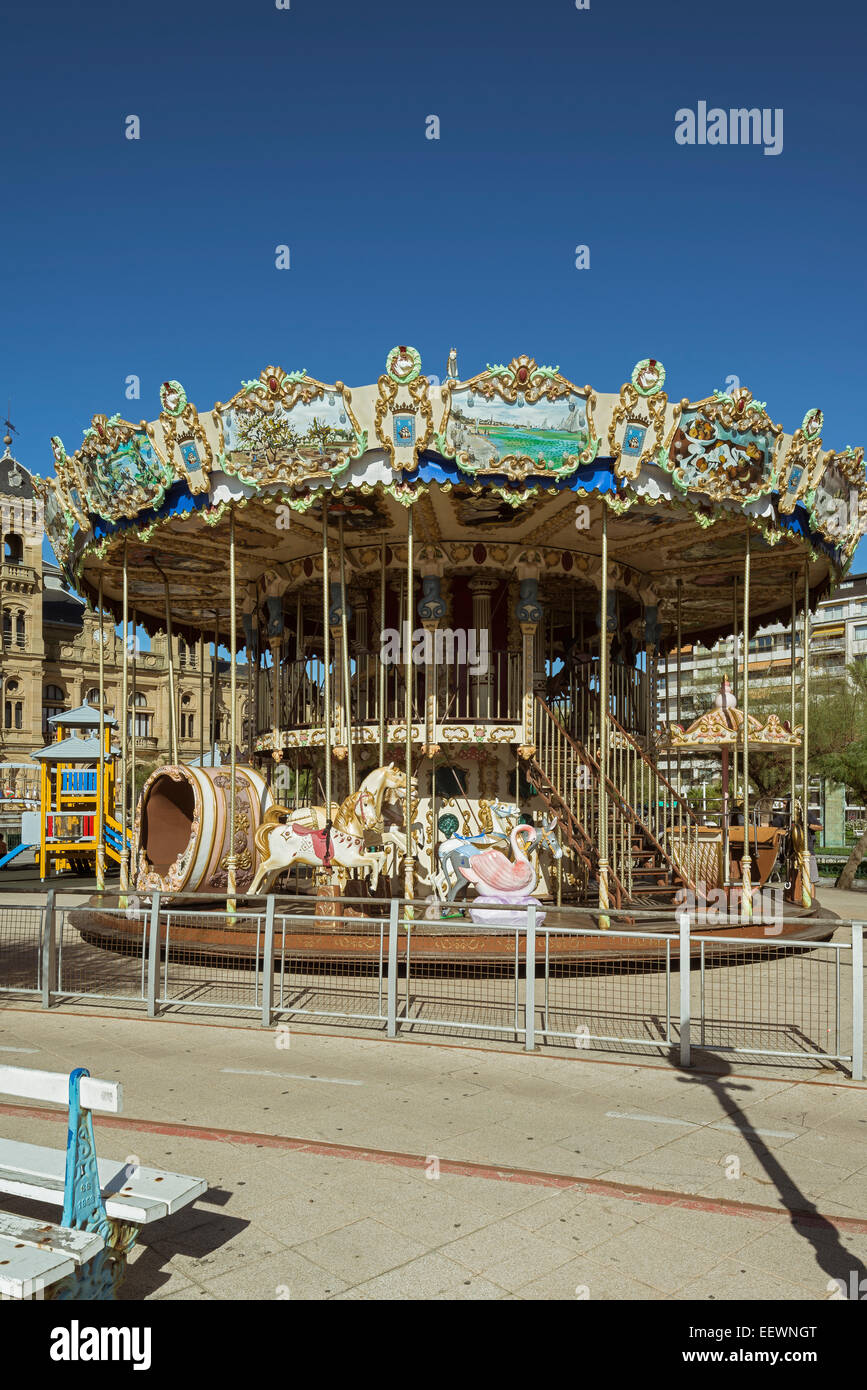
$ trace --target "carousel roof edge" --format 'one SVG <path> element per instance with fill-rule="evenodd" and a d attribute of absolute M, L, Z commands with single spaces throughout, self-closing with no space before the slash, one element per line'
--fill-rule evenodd
<path fill-rule="evenodd" d="M 669 493 L 711 515 L 742 509 L 764 530 L 812 537 L 841 573 L 867 527 L 867 490 L 863 447 L 827 450 L 822 446 L 823 411 L 812 406 L 789 435 L 741 385 L 693 401 L 669 399 L 664 365 L 656 358 L 641 359 L 617 393 L 599 393 L 524 354 L 465 379 L 459 378 L 456 353 L 450 353 L 445 380 L 423 374 L 417 350 L 401 345 L 390 351 L 377 383 L 356 388 L 269 365 L 230 398 L 200 412 L 177 380 L 163 382 L 159 415 L 151 422 L 96 415 L 72 454 L 53 436 L 54 476 L 33 484 L 44 504 L 46 531 L 64 570 L 74 573 L 83 554 L 121 529 L 145 535 L 166 516 L 197 512 L 213 523 L 239 494 L 275 498 L 302 511 L 320 490 L 386 489 L 398 500 L 410 503 L 420 489 L 454 482 L 505 491 L 517 504 L 542 490 L 559 487 L 603 498 L 616 512 Z"/>

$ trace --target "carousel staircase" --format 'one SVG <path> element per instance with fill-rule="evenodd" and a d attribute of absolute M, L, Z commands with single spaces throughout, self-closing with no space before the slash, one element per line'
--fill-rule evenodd
<path fill-rule="evenodd" d="M 669 842 L 675 837 L 678 845 L 688 850 L 695 816 L 639 745 L 609 714 L 609 767 L 613 775 L 607 775 L 609 894 L 612 906 L 669 907 L 682 889 L 695 887 Z M 589 887 L 598 883 L 600 856 L 599 787 L 602 774 L 596 757 L 568 731 L 563 717 L 537 696 L 535 708 L 534 755 L 526 761 L 527 777 L 558 821 L 563 844 L 584 869 Z"/>

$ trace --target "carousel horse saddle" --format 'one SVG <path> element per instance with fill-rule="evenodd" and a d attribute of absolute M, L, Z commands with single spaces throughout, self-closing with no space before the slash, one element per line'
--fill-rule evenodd
<path fill-rule="evenodd" d="M 312 828 L 309 824 L 295 823 L 290 826 L 292 833 L 297 836 L 309 836 L 312 841 L 313 851 L 317 858 L 322 860 L 327 867 L 333 858 L 333 838 L 331 830 Z"/>

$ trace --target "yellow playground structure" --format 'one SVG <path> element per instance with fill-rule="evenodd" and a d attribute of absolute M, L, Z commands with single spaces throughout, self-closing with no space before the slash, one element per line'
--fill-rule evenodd
<path fill-rule="evenodd" d="M 104 878 L 105 863 L 99 847 L 104 844 L 105 857 L 119 864 L 122 845 L 122 828 L 114 817 L 117 749 L 110 744 L 117 720 L 86 704 L 74 710 L 60 713 L 47 721 L 56 731 L 55 740 L 30 756 L 40 764 L 40 834 L 38 856 L 41 880 L 66 871 L 95 874 L 99 882 Z M 128 844 L 133 837 L 127 832 Z"/>

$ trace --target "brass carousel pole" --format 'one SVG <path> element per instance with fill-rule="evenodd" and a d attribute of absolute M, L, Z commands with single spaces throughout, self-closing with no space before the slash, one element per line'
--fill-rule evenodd
<path fill-rule="evenodd" d="M 404 893 L 407 902 L 411 904 L 414 894 L 414 873 L 412 823 L 412 794 L 411 789 L 412 765 L 412 620 L 414 539 L 412 503 L 407 510 L 406 628 L 404 660 L 405 670 L 405 762 L 406 786 L 404 808 L 405 834 Z M 408 906 L 406 915 L 411 915 L 412 908 Z"/>
<path fill-rule="evenodd" d="M 386 541 L 384 533 L 381 540 L 380 559 L 380 655 L 378 667 L 378 702 L 379 724 L 379 765 L 384 767 L 386 759 L 386 670 L 382 655 L 382 635 L 385 629 L 386 617 Z"/>
<path fill-rule="evenodd" d="M 128 725 L 130 716 L 128 702 L 128 664 L 129 660 L 128 641 L 128 577 L 127 544 L 124 540 L 123 552 L 122 639 L 123 660 L 122 675 L 121 708 L 121 828 L 120 885 L 121 892 L 125 892 L 129 885 L 129 851 L 127 841 L 127 804 L 128 798 L 127 785 Z"/>
<path fill-rule="evenodd" d="M 796 646 L 797 624 L 797 571 L 793 570 L 791 584 L 790 660 L 790 727 L 794 731 L 796 714 Z M 796 751 L 793 745 L 790 751 L 791 766 L 790 771 L 790 792 L 789 813 L 790 825 L 794 812 L 797 778 L 796 763 Z"/>
<path fill-rule="evenodd" d="M 599 850 L 598 873 L 600 928 L 607 930 L 610 926 L 610 918 L 605 914 L 609 908 L 608 819 L 607 769 L 608 761 L 608 689 L 609 641 L 607 627 L 608 589 L 608 519 L 607 506 L 603 499 L 602 516 L 601 566 L 601 615 L 599 661 L 599 697 L 600 719 L 599 756 L 600 771 L 599 784 Z"/>
<path fill-rule="evenodd" d="M 677 578 L 677 610 L 676 614 L 677 634 L 676 689 L 676 721 L 679 726 L 682 721 L 682 577 Z M 677 791 L 681 792 L 681 753 L 678 748 L 676 760 L 677 776 Z"/>
<path fill-rule="evenodd" d="M 137 719 L 136 708 L 137 680 L 137 611 L 133 607 L 132 616 L 132 640 L 131 645 L 132 667 L 132 681 L 130 718 L 131 728 L 130 801 L 133 825 L 133 835 L 135 838 L 136 784 L 136 723 Z M 136 871 L 136 846 L 134 837 L 133 844 L 132 869 L 134 875 Z"/>
<path fill-rule="evenodd" d="M 355 793 L 356 788 L 352 733 L 350 663 L 348 644 L 347 598 L 345 576 L 344 523 L 342 513 L 339 518 L 339 570 L 341 605 L 341 646 L 345 717 L 346 727 L 348 790 L 351 795 Z"/>
<path fill-rule="evenodd" d="M 173 633 L 171 617 L 170 592 L 168 578 L 157 564 L 158 570 L 162 576 L 165 590 L 165 616 L 168 656 L 169 715 L 170 747 L 172 764 L 177 765 L 178 761 L 177 726 L 177 697 L 175 687 L 173 645 Z"/>
<path fill-rule="evenodd" d="M 99 756 L 97 778 L 97 823 L 96 876 L 98 892 L 105 889 L 105 823 L 104 810 L 105 788 L 105 700 L 104 655 L 103 576 L 100 571 L 98 590 L 99 628 L 99 679 L 100 701 L 99 736 Z"/>
<path fill-rule="evenodd" d="M 743 716 L 743 789 L 744 846 L 742 860 L 742 882 L 743 886 L 742 909 L 742 918 L 747 919 L 752 916 L 751 879 L 749 758 L 749 643 L 750 621 L 750 566 L 751 562 L 750 535 L 747 531 L 744 562 L 743 627 L 744 651 Z"/>
<path fill-rule="evenodd" d="M 230 511 L 229 545 L 230 654 L 230 796 L 229 819 L 229 853 L 227 857 L 227 912 L 232 913 L 236 912 L 236 880 L 237 860 L 235 850 L 235 838 L 237 762 L 236 750 L 237 659 L 235 520 L 234 507 Z"/>
<path fill-rule="evenodd" d="M 738 578 L 735 574 L 733 581 L 733 678 L 732 682 L 734 701 L 736 707 L 739 697 L 739 651 L 740 645 L 738 623 Z M 732 804 L 736 804 L 738 788 L 738 763 L 736 747 L 732 770 Z"/>
<path fill-rule="evenodd" d="M 803 733 L 802 793 L 803 801 L 803 826 L 804 846 L 802 862 L 802 905 L 807 908 L 812 907 L 813 897 L 813 885 L 809 875 L 809 721 L 809 688 L 810 672 L 809 668 L 810 638 L 809 630 L 810 608 L 809 560 L 805 560 L 804 570 L 803 655 L 803 707 L 802 711 Z"/>
<path fill-rule="evenodd" d="M 325 740 L 325 797 L 326 829 L 330 833 L 331 823 L 332 747 L 330 657 L 329 596 L 328 507 L 327 495 L 323 494 L 322 503 L 322 553 L 323 575 L 323 648 L 324 676 L 323 685 Z"/>
<path fill-rule="evenodd" d="M 202 627 L 199 640 L 200 693 L 199 708 L 199 743 L 200 747 L 199 760 L 200 767 L 204 767 L 204 725 L 205 703 L 204 693 L 205 689 L 204 672 L 204 638 Z"/>
<path fill-rule="evenodd" d="M 215 611 L 212 677 L 211 686 L 210 733 L 211 749 L 210 766 L 215 766 L 217 738 L 218 680 L 218 658 L 219 630 L 218 615 Z"/>

